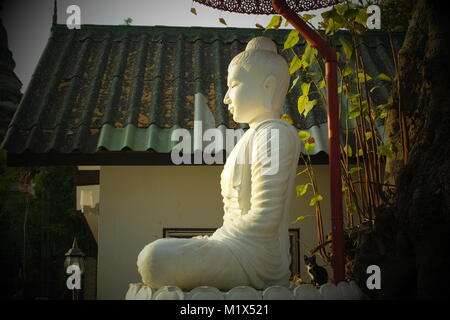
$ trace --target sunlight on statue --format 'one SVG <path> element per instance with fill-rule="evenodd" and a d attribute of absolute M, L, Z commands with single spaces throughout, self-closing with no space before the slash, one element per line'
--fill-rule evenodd
<path fill-rule="evenodd" d="M 286 61 L 277 52 L 276 46 L 270 38 L 258 37 L 251 40 L 244 51 L 233 58 L 228 69 L 228 89 L 224 101 L 236 122 L 248 123 L 250 127 L 236 145 L 228 157 L 221 175 L 221 192 L 224 204 L 223 224 L 213 235 L 184 239 L 170 238 L 160 239 L 147 245 L 139 254 L 137 264 L 143 283 L 154 288 L 171 285 L 187 290 L 204 285 L 212 286 L 224 290 L 243 285 L 251 286 L 260 290 L 272 285 L 289 285 L 290 265 L 288 222 L 290 204 L 294 189 L 294 178 L 299 157 L 300 147 L 296 129 L 285 121 L 279 120 L 290 80 L 289 69 Z"/>

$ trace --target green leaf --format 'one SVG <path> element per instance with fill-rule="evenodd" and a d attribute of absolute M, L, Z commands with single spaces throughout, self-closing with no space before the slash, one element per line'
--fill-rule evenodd
<path fill-rule="evenodd" d="M 344 148 L 344 152 L 346 153 L 348 157 L 352 157 L 353 154 L 352 149 L 349 145 L 346 145 Z"/>
<path fill-rule="evenodd" d="M 358 9 L 354 8 L 351 8 L 347 10 L 344 15 L 344 18 L 350 21 L 353 21 L 358 14 Z"/>
<path fill-rule="evenodd" d="M 361 170 L 363 169 L 360 167 L 354 167 L 349 170 L 349 174 L 352 174 Z"/>
<path fill-rule="evenodd" d="M 381 154 L 387 157 L 392 157 L 393 151 L 392 153 L 392 148 L 391 144 L 385 144 L 387 145 L 383 145 L 379 146 L 379 150 Z"/>
<path fill-rule="evenodd" d="M 342 38 L 339 39 L 339 40 L 342 45 L 345 56 L 347 60 L 350 60 L 353 52 L 353 48 L 352 44 L 348 41 Z"/>
<path fill-rule="evenodd" d="M 365 26 L 366 26 L 367 22 L 368 16 L 367 12 L 365 8 L 360 8 L 362 9 L 359 9 L 357 14 L 355 18 L 355 21 Z"/>
<path fill-rule="evenodd" d="M 346 7 L 343 5 L 335 5 L 334 8 L 338 14 L 342 16 L 344 15 L 346 11 Z"/>
<path fill-rule="evenodd" d="M 303 15 L 302 16 L 303 20 L 308 21 L 317 16 L 314 14 L 305 14 Z"/>
<path fill-rule="evenodd" d="M 303 95 L 299 97 L 298 102 L 298 110 L 300 115 L 302 115 L 306 108 L 306 106 L 309 100 L 308 96 Z"/>
<path fill-rule="evenodd" d="M 349 115 L 349 119 L 354 119 L 361 115 L 361 108 L 359 104 L 357 103 L 353 103 L 355 104 L 351 104 L 350 109 Z"/>
<path fill-rule="evenodd" d="M 354 79 L 360 83 L 364 83 L 365 80 L 369 81 L 372 80 L 372 77 L 366 73 L 362 72 L 358 72 L 358 76 L 357 79 Z"/>
<path fill-rule="evenodd" d="M 307 219 L 305 218 L 309 216 L 299 216 L 295 219 L 294 223 L 300 221 L 305 220 L 303 219 Z"/>
<path fill-rule="evenodd" d="M 311 83 L 307 83 L 305 82 L 301 84 L 301 86 L 302 94 L 306 96 L 309 94 L 309 90 L 310 90 Z"/>
<path fill-rule="evenodd" d="M 365 132 L 366 141 L 367 140 L 368 140 L 372 138 L 372 132 L 368 131 L 369 132 Z"/>
<path fill-rule="evenodd" d="M 307 102 L 304 112 L 304 113 L 305 118 L 308 114 L 317 103 L 317 102 L 316 98 L 315 100 L 309 101 Z"/>
<path fill-rule="evenodd" d="M 293 80 L 290 90 L 289 88 L 289 92 L 294 88 L 297 83 L 299 79 L 299 76 L 298 76 Z"/>
<path fill-rule="evenodd" d="M 317 49 L 314 48 L 308 43 L 302 55 L 302 64 L 304 68 L 305 68 L 313 63 L 312 62 L 313 58 L 317 52 Z"/>
<path fill-rule="evenodd" d="M 308 168 L 305 168 L 305 169 L 301 171 L 296 174 L 298 176 L 303 174 L 307 172 L 308 170 Z"/>
<path fill-rule="evenodd" d="M 383 73 L 380 73 L 376 78 L 380 80 L 387 81 L 392 81 L 392 78 L 391 78 L 387 75 Z"/>
<path fill-rule="evenodd" d="M 352 69 L 350 65 L 346 65 L 345 69 L 344 70 L 343 75 L 344 77 L 348 76 L 352 74 L 354 70 Z"/>
<path fill-rule="evenodd" d="M 298 185 L 296 186 L 297 196 L 302 196 L 307 192 L 308 186 L 311 184 L 309 183 L 302 185 Z"/>
<path fill-rule="evenodd" d="M 219 18 L 219 22 L 222 24 L 227 25 L 227 24 L 224 18 Z"/>
<path fill-rule="evenodd" d="M 346 206 L 346 212 L 352 214 L 350 213 L 355 213 L 356 211 L 356 204 L 354 203 L 352 203 Z"/>
<path fill-rule="evenodd" d="M 326 35 L 334 35 L 336 27 L 336 24 L 334 20 L 333 19 L 329 19 L 328 21 L 328 25 L 325 32 Z"/>
<path fill-rule="evenodd" d="M 273 16 L 270 22 L 265 29 L 266 30 L 273 28 L 275 28 L 277 29 L 281 24 L 282 19 L 281 16 L 276 15 L 274 16 Z"/>
<path fill-rule="evenodd" d="M 305 131 L 301 130 L 303 131 L 299 131 L 298 134 L 301 141 L 305 141 L 309 139 L 311 136 L 311 134 L 309 132 Z"/>
<path fill-rule="evenodd" d="M 305 150 L 307 153 L 311 153 L 314 149 L 315 145 L 315 143 L 311 143 L 307 142 L 305 144 Z"/>
<path fill-rule="evenodd" d="M 294 29 L 288 34 L 287 38 L 284 43 L 284 50 L 294 47 L 299 41 L 299 35 L 298 31 Z"/>
<path fill-rule="evenodd" d="M 291 75 L 297 71 L 301 66 L 301 61 L 296 54 L 294 57 L 291 62 L 289 68 L 290 75 Z"/>
<path fill-rule="evenodd" d="M 320 84 L 319 89 L 325 88 L 325 86 L 326 84 L 324 79 L 323 78 Z"/>
<path fill-rule="evenodd" d="M 309 206 L 310 204 L 310 206 L 314 206 L 317 202 L 323 200 L 323 197 L 319 194 L 314 195 L 310 200 Z"/>

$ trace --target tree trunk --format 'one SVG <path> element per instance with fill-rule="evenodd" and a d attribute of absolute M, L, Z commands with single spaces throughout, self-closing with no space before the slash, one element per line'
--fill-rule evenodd
<path fill-rule="evenodd" d="M 374 231 L 368 235 L 361 241 L 356 260 L 355 274 L 362 289 L 372 298 L 390 299 L 401 298 L 440 298 L 450 296 L 450 119 L 449 52 L 446 42 L 449 37 L 447 11 L 435 0 L 417 0 L 404 43 L 399 53 L 399 70 L 398 79 L 400 99 L 394 99 L 394 106 L 387 124 L 388 141 L 394 146 L 394 155 L 387 163 L 387 182 L 396 184 L 397 191 L 392 203 L 381 208 L 377 214 Z M 381 290 L 368 290 L 366 286 L 366 267 L 375 263 L 381 267 Z M 402 143 L 402 128 L 398 109 L 404 114 L 409 140 L 409 147 L 406 165 L 403 158 Z"/>

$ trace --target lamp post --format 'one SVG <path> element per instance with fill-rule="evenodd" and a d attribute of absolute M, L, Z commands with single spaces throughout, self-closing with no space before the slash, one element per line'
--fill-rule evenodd
<path fill-rule="evenodd" d="M 70 266 L 77 266 L 79 270 L 79 277 L 78 281 L 80 282 L 80 286 L 78 288 L 75 286 L 72 287 L 72 300 L 79 300 L 78 294 L 78 290 L 81 289 L 81 276 L 85 270 L 85 263 L 84 259 L 85 255 L 82 250 L 78 247 L 76 238 L 75 236 L 72 246 L 65 254 L 65 261 L 64 265 L 66 272 Z"/>

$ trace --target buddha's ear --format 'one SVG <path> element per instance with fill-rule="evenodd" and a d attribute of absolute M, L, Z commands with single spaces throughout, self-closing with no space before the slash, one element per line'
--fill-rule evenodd
<path fill-rule="evenodd" d="M 265 109 L 270 110 L 273 108 L 273 100 L 275 92 L 277 85 L 277 81 L 275 77 L 276 76 L 270 75 L 265 78 L 263 85 L 264 93 L 264 105 Z"/>

